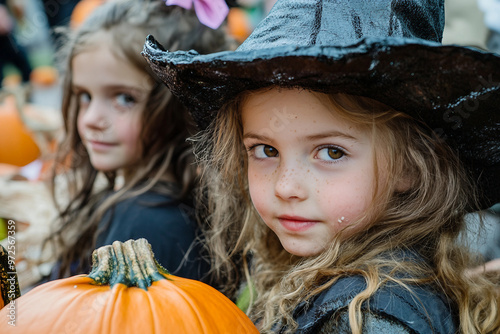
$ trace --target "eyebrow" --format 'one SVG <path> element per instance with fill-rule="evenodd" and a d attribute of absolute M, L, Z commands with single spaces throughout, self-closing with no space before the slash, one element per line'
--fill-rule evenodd
<path fill-rule="evenodd" d="M 113 91 L 114 90 L 132 91 L 139 92 L 147 92 L 147 90 L 139 86 L 131 85 L 117 84 L 113 84 L 111 85 L 104 85 L 103 88 L 107 90 Z M 78 83 L 73 83 L 72 85 L 74 89 L 85 90 L 87 90 L 86 85 L 82 85 Z"/>
<path fill-rule="evenodd" d="M 324 139 L 327 138 L 338 137 L 353 141 L 357 141 L 359 140 L 355 137 L 350 135 L 343 132 L 334 130 L 335 131 L 330 131 L 316 134 L 308 136 L 305 137 L 305 140 L 311 141 Z M 249 138 L 258 140 L 263 141 L 269 141 L 273 140 L 270 137 L 252 132 L 247 132 L 249 133 L 244 134 L 243 139 L 245 139 Z"/>
<path fill-rule="evenodd" d="M 249 132 L 243 135 L 243 139 L 248 139 L 246 138 L 254 139 L 262 141 L 269 141 L 271 140 L 268 136 L 262 135 L 257 134 L 253 132 Z"/>
<path fill-rule="evenodd" d="M 306 137 L 306 139 L 311 141 L 316 140 L 334 137 L 338 137 L 347 139 L 353 141 L 355 141 L 359 140 L 355 137 L 346 133 L 339 131 L 333 130 L 335 131 L 330 131 L 313 135 L 309 136 Z"/>

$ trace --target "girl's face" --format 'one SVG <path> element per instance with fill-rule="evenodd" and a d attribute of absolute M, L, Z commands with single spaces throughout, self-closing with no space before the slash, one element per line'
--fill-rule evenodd
<path fill-rule="evenodd" d="M 147 74 L 140 71 L 124 59 L 116 56 L 108 45 L 113 45 L 101 36 L 102 40 L 96 40 L 96 47 L 91 47 L 76 55 L 72 60 L 73 76 L 72 80 L 73 90 L 79 105 L 79 112 L 77 120 L 78 132 L 88 151 L 92 165 L 99 171 L 115 171 L 129 167 L 138 162 L 142 149 L 140 141 L 141 115 L 145 108 L 152 86 Z"/>
<path fill-rule="evenodd" d="M 249 189 L 253 204 L 268 227 L 276 233 L 285 249 L 290 253 L 299 256 L 315 256 L 334 240 L 339 231 L 345 228 L 346 236 L 362 229 L 367 225 L 366 219 L 355 225 L 353 223 L 364 214 L 372 202 L 376 181 L 371 134 L 368 130 L 361 130 L 338 116 L 334 108 L 310 92 L 296 89 L 272 90 L 249 96 L 242 105 L 242 116 L 244 144 L 248 152 L 248 173 Z M 383 175 L 377 176 L 383 180 Z"/>

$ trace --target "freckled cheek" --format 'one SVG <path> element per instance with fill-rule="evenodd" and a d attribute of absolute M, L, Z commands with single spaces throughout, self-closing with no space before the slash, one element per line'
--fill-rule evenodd
<path fill-rule="evenodd" d="M 249 185 L 249 190 L 252 201 L 255 207 L 261 216 L 264 216 L 267 211 L 268 213 L 268 206 L 272 203 L 270 203 L 273 192 L 272 185 L 268 176 L 249 169 L 248 179 Z"/>

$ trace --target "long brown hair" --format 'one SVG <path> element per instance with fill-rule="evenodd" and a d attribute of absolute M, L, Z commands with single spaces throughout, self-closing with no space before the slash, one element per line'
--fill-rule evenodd
<path fill-rule="evenodd" d="M 59 276 L 68 276 L 70 264 L 79 260 L 81 270 L 86 267 L 99 232 L 97 227 L 105 212 L 119 202 L 152 189 L 180 201 L 190 196 L 197 179 L 197 171 L 194 165 L 191 144 L 185 140 L 194 133 L 195 127 L 189 115 L 180 103 L 153 73 L 140 53 L 147 35 L 151 34 L 169 50 L 196 50 L 201 53 L 210 53 L 234 48 L 234 43 L 225 32 L 223 27 L 213 30 L 202 25 L 194 13 L 175 6 L 166 6 L 163 1 L 112 1 L 101 6 L 75 31 L 66 31 L 60 57 L 65 59 L 62 109 L 65 131 L 65 136 L 60 144 L 54 171 L 53 184 L 63 175 L 71 199 L 69 203 L 56 199 L 60 204 L 60 224 L 52 239 L 63 245 L 62 260 Z M 121 189 L 109 195 L 114 188 L 117 177 L 116 172 L 100 173 L 91 165 L 87 151 L 76 129 L 78 106 L 75 95 L 72 90 L 72 71 L 71 64 L 73 57 L 89 47 L 97 33 L 105 33 L 111 36 L 113 51 L 141 71 L 148 74 L 153 86 L 141 118 L 141 140 L 142 150 L 141 163 L 134 167 L 133 175 Z M 174 176 L 175 184 L 159 182 L 167 173 Z"/>
<path fill-rule="evenodd" d="M 253 320 L 260 323 L 262 332 L 272 332 L 272 326 L 279 322 L 287 326 L 287 332 L 292 332 L 297 328 L 292 313 L 299 303 L 316 295 L 347 275 L 362 275 L 367 283 L 367 289 L 355 297 L 349 306 L 349 318 L 353 333 L 362 333 L 361 305 L 371 297 L 384 282 L 393 281 L 406 287 L 420 283 L 430 284 L 443 292 L 457 308 L 460 318 L 460 328 L 462 333 L 490 333 L 500 330 L 498 299 L 494 284 L 483 277 L 470 277 L 465 274 L 466 269 L 474 265 L 476 258 L 468 253 L 465 242 L 459 236 L 467 230 L 464 218 L 467 211 L 475 208 L 474 189 L 468 175 L 461 167 L 456 155 L 445 143 L 422 124 L 406 115 L 371 99 L 340 94 L 328 95 L 316 93 L 317 97 L 332 105 L 346 120 L 372 133 L 375 156 L 374 168 L 386 168 L 391 178 L 384 184 L 377 184 L 379 197 L 373 199 L 370 212 L 365 213 L 371 219 L 367 229 L 333 243 L 319 256 L 307 258 L 298 258 L 286 252 L 275 235 L 262 221 L 253 207 L 249 196 L 246 171 L 246 154 L 243 144 L 240 108 L 247 95 L 256 93 L 248 92 L 223 107 L 209 128 L 198 136 L 195 152 L 203 166 L 204 195 L 207 199 L 210 225 L 208 240 L 218 275 L 231 278 L 226 287 L 226 294 L 235 294 L 244 279 L 255 287 L 256 295 L 249 313 Z M 391 259 L 386 255 L 395 249 L 416 251 L 425 260 L 420 262 Z M 250 260 L 243 266 L 234 265 L 235 259 Z M 411 273 L 409 280 L 398 278 L 397 273 Z M 388 166 L 378 164 L 383 156 Z M 400 189 L 402 180 L 406 183 L 404 190 Z"/>

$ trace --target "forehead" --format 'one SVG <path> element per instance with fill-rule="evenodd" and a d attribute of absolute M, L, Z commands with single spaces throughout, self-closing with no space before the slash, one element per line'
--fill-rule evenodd
<path fill-rule="evenodd" d="M 345 111 L 337 105 L 333 103 L 333 101 L 328 95 L 297 88 L 282 88 L 274 87 L 268 89 L 252 92 L 242 97 L 240 108 L 241 116 L 244 124 L 248 124 L 258 119 L 272 123 L 280 123 L 289 124 L 298 118 L 301 122 L 314 123 L 320 126 L 324 123 L 325 126 L 332 121 L 336 123 L 355 128 L 360 130 L 360 127 L 345 117 Z"/>
<path fill-rule="evenodd" d="M 337 97 L 333 98 L 326 94 L 306 90 L 297 88 L 287 89 L 273 87 L 269 89 L 251 92 L 241 98 L 240 113 L 243 136 L 248 137 L 248 133 L 283 139 L 301 138 L 318 138 L 317 134 L 346 134 L 353 137 L 362 142 L 369 142 L 376 156 L 385 157 L 390 156 L 397 147 L 397 141 L 388 126 L 383 122 L 375 121 L 367 104 L 363 107 L 357 105 L 355 97 L 349 97 L 344 101 L 338 102 Z M 355 109 L 353 113 L 349 108 Z"/>
<path fill-rule="evenodd" d="M 127 57 L 127 50 L 134 46 L 132 42 L 119 39 L 116 35 L 116 27 L 110 27 L 112 28 L 93 31 L 91 31 L 79 37 L 75 45 L 72 56 L 72 63 L 74 58 L 83 53 L 104 51 L 119 61 L 131 64 L 132 60 Z M 136 43 L 138 49 L 141 44 Z M 139 54 L 138 58 L 142 59 Z"/>
<path fill-rule="evenodd" d="M 244 100 L 241 106 L 241 117 L 243 128 L 243 135 L 247 137 L 266 138 L 273 141 L 299 142 L 308 141 L 316 141 L 322 138 L 334 136 L 348 138 L 352 140 L 366 143 L 370 142 L 368 133 L 354 124 L 338 116 L 337 109 L 335 105 L 318 95 L 305 90 L 295 89 L 280 89 L 275 88 L 249 95 Z"/>
<path fill-rule="evenodd" d="M 89 31 L 84 33 L 78 37 L 75 43 L 74 49 L 73 56 L 77 55 L 82 52 L 98 49 L 104 46 L 114 48 L 116 43 L 113 38 L 112 33 L 108 30 L 99 30 L 95 31 Z"/>
<path fill-rule="evenodd" d="M 105 33 L 100 33 L 88 41 L 87 47 L 80 49 L 73 57 L 71 62 L 72 70 L 72 81 L 74 85 L 88 85 L 93 84 L 103 86 L 123 85 L 145 90 L 149 90 L 153 87 L 148 73 L 139 69 L 122 54 L 116 51 L 112 43 L 108 43 L 109 39 L 109 34 Z"/>

